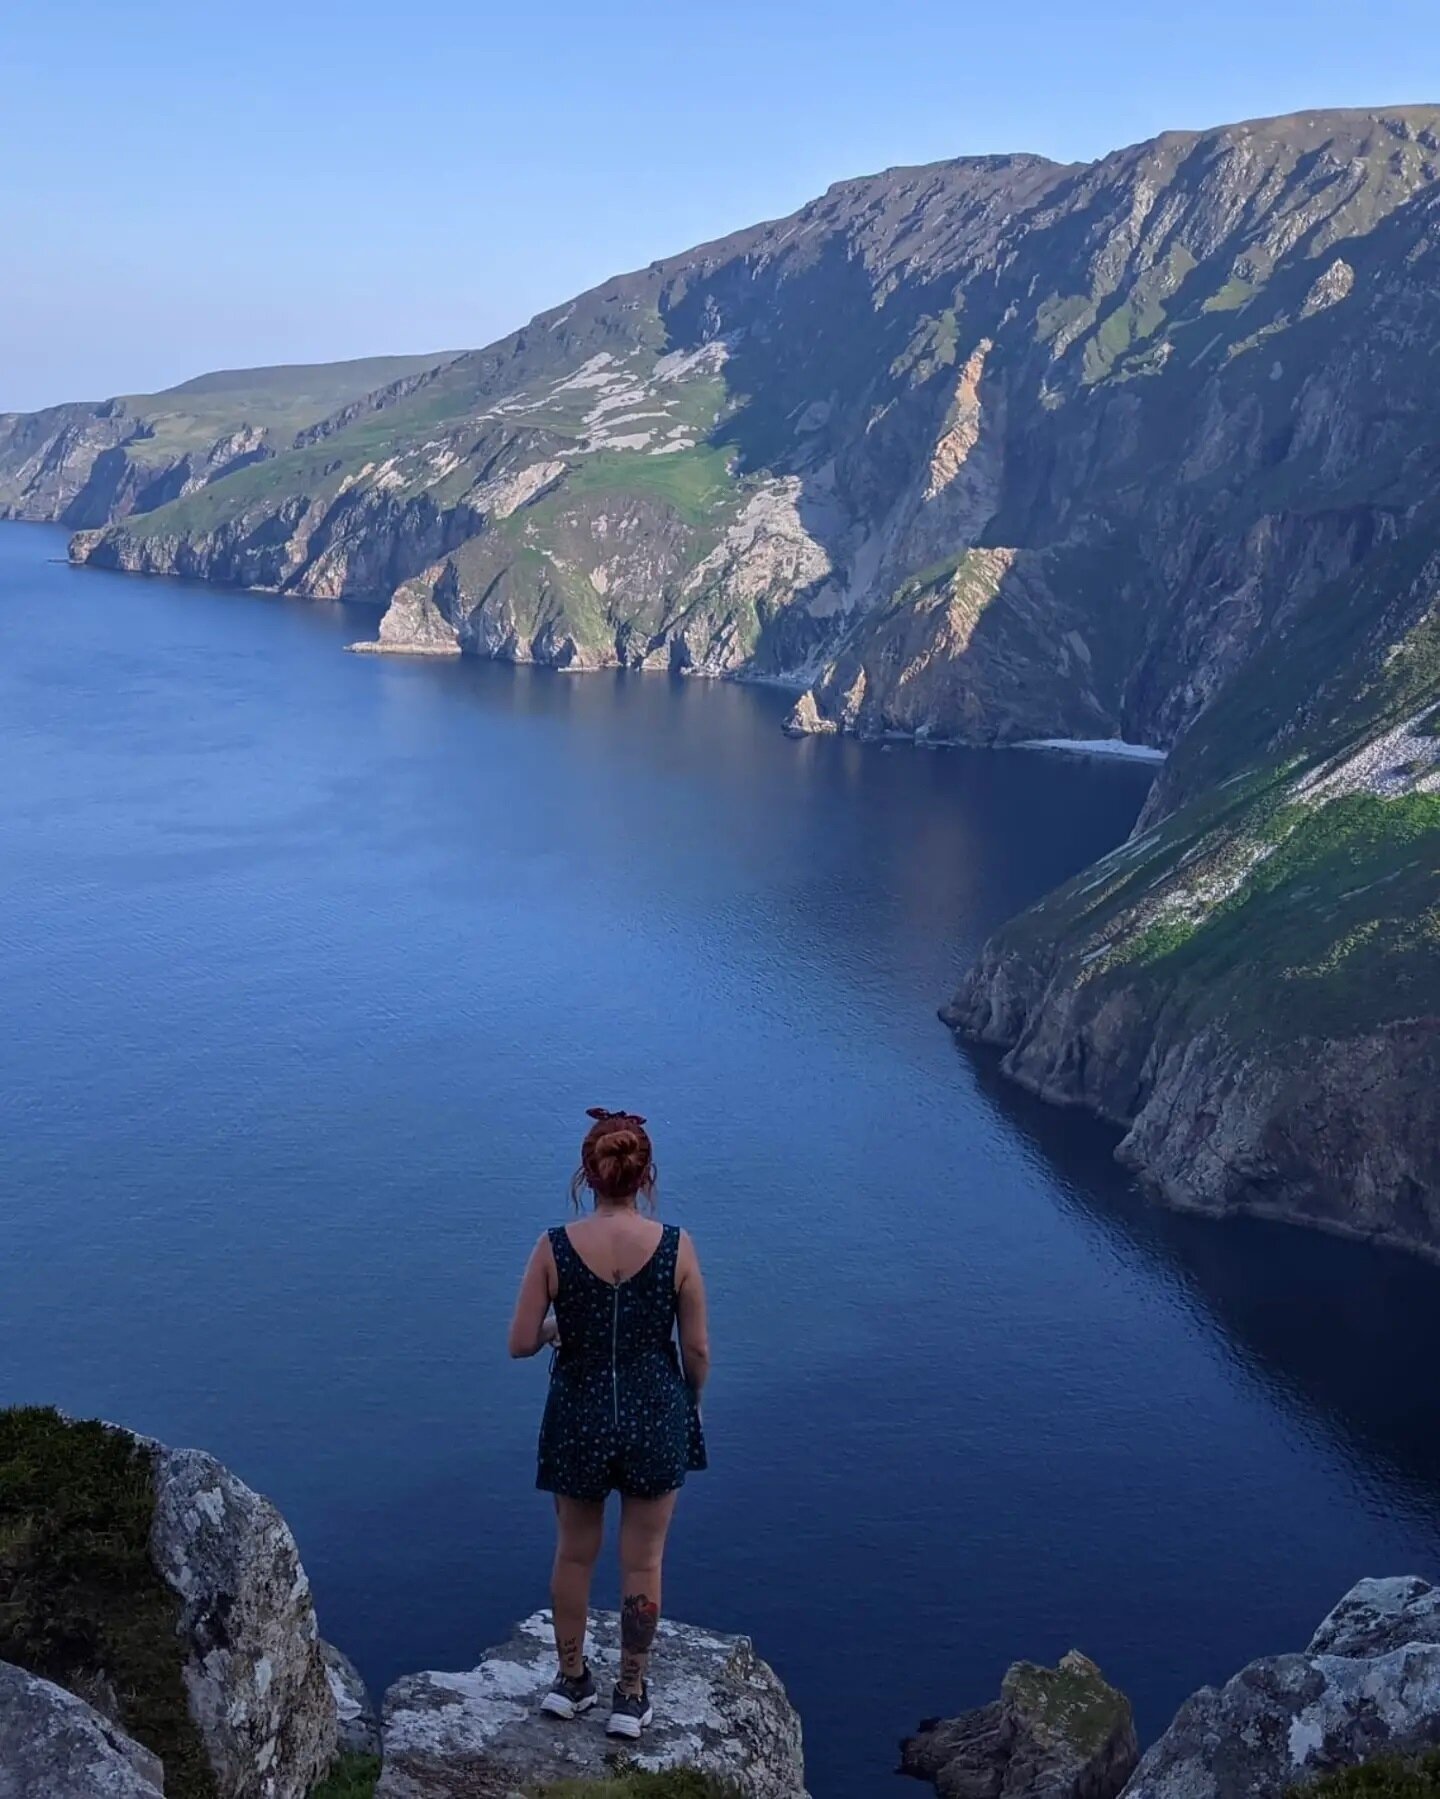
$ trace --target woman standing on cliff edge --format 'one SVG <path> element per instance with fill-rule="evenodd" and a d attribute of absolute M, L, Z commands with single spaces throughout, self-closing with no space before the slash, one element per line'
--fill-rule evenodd
<path fill-rule="evenodd" d="M 621 1494 L 621 1663 L 607 1731 L 634 1740 L 653 1720 L 646 1671 L 659 1619 L 663 1551 L 677 1493 L 688 1472 L 707 1466 L 698 1402 L 709 1371 L 706 1301 L 698 1258 L 687 1233 L 641 1214 L 640 1201 L 652 1213 L 656 1171 L 643 1117 L 594 1107 L 570 1193 L 577 1210 L 588 1188 L 593 1214 L 542 1234 L 527 1264 L 508 1337 L 511 1357 L 531 1357 L 548 1345 L 556 1350 L 539 1442 L 537 1487 L 554 1495 L 558 1537 L 551 1588 L 559 1671 L 541 1709 L 566 1720 L 592 1709 L 599 1696 L 584 1650 L 591 1578 L 602 1542 L 605 1501 L 612 1490 Z"/>

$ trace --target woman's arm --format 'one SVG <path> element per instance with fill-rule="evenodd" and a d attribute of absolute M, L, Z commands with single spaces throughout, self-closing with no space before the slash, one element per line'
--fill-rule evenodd
<path fill-rule="evenodd" d="M 677 1312 L 681 1353 L 686 1381 L 697 1398 L 703 1388 L 710 1372 L 710 1357 L 706 1295 L 698 1257 L 688 1233 L 682 1231 L 677 1266 Z"/>
<path fill-rule="evenodd" d="M 533 1250 L 523 1276 L 509 1332 L 508 1347 L 511 1358 L 531 1358 L 555 1338 L 553 1323 L 547 1316 L 557 1285 L 553 1253 L 547 1235 L 542 1235 Z"/>

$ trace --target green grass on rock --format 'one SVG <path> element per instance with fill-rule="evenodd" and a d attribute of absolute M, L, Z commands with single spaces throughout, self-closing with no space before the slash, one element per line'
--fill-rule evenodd
<path fill-rule="evenodd" d="M 1440 1799 L 1440 1752 L 1431 1752 L 1416 1758 L 1384 1758 L 1330 1774 L 1313 1783 L 1290 1787 L 1285 1799 Z"/>
<path fill-rule="evenodd" d="M 163 1760 L 167 1799 L 215 1799 L 215 1785 L 198 1731 L 189 1717 L 183 1681 L 177 1600 L 153 1569 L 147 1549 L 155 1502 L 150 1458 L 130 1436 L 92 1421 L 74 1422 L 47 1408 L 23 1407 L 0 1411 L 0 1657 L 89 1698 L 107 1690 L 114 1693 L 125 1730 Z"/>

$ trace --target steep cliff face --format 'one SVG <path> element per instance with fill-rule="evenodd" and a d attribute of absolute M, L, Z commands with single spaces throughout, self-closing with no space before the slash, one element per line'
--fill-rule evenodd
<path fill-rule="evenodd" d="M 125 403 L 0 425 L 0 489 L 74 518 L 127 516 L 75 536 L 75 560 L 384 604 L 375 650 L 480 655 L 579 669 L 619 664 L 779 680 L 799 690 L 789 728 L 969 741 L 1121 737 L 1171 751 L 1132 844 L 995 939 L 950 1014 L 960 1029 L 1007 1046 L 1006 1069 L 1049 1097 L 1093 1106 L 1130 1127 L 1123 1152 L 1178 1204 L 1268 1211 L 1422 1247 L 1440 1243 L 1434 1071 L 1437 994 L 1434 587 L 1440 457 L 1440 107 L 1314 113 L 1160 138 L 1081 167 L 1025 156 L 974 158 L 842 183 L 797 213 L 602 284 L 488 349 L 397 371 L 294 425 L 289 439 L 238 437 L 233 410 L 171 499 L 141 480 Z"/>
<path fill-rule="evenodd" d="M 1129 1127 L 1119 1153 L 1176 1206 L 1269 1215 L 1440 1256 L 1440 782 L 1440 510 L 1432 503 L 1390 552 L 1313 598 L 1188 734 L 1154 806 L 1155 823 L 995 936 L 944 1016 L 964 1034 L 1005 1047 L 1004 1071 L 1049 1100 L 1087 1106 Z"/>
<path fill-rule="evenodd" d="M 843 183 L 798 213 L 607 282 L 496 345 L 353 397 L 282 450 L 75 543 L 77 559 L 391 603 L 378 648 L 436 648 L 579 667 L 623 663 L 785 679 L 805 692 L 793 726 L 1004 741 L 1036 735 L 1123 736 L 1169 746 L 1308 596 L 1401 536 L 1432 475 L 1433 414 L 1420 377 L 1435 351 L 1440 109 L 1312 114 L 1161 138 L 1079 168 L 1023 156 L 969 159 Z"/>

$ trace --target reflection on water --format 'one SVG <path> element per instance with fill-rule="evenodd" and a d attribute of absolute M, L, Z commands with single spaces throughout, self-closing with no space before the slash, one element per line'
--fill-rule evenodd
<path fill-rule="evenodd" d="M 1043 758 L 783 740 L 784 695 L 724 685 L 345 657 L 340 645 L 374 626 L 353 613 L 55 566 L 58 532 L 0 529 L 0 959 L 8 1026 L 0 1041 L 1 1389 L 209 1446 L 279 1501 L 299 1535 L 327 1628 L 378 1685 L 418 1665 L 462 1665 L 543 1598 L 549 1521 L 530 1484 L 544 1369 L 509 1365 L 502 1342 L 517 1271 L 538 1229 L 559 1217 L 586 1105 L 637 1105 L 656 1130 L 665 1211 L 695 1231 L 714 1293 L 717 1370 L 708 1418 L 714 1463 L 681 1504 L 667 1600 L 676 1613 L 752 1632 L 801 1705 L 819 1799 L 873 1793 L 916 1718 L 990 1697 L 1006 1660 L 1083 1646 L 1132 1692 L 1148 1731 L 1192 1688 L 1258 1652 L 1294 1644 L 1359 1573 L 1436 1568 L 1435 1270 L 1296 1232 L 1178 1218 L 1150 1209 L 1113 1162 L 1108 1127 L 1040 1106 L 954 1044 L 933 1015 L 989 928 L 1125 834 L 1143 798 L 1144 770 Z"/>

